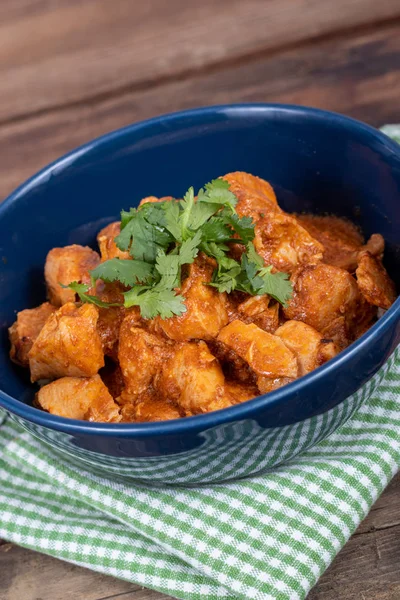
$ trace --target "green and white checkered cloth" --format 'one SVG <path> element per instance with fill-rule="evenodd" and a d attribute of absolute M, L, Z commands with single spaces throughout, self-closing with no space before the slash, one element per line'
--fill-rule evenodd
<path fill-rule="evenodd" d="M 61 458 L 0 411 L 0 537 L 21 545 L 97 571 L 128 580 L 185 600 L 214 600 L 218 598 L 270 600 L 302 600 L 355 530 L 400 466 L 400 351 L 399 347 L 387 366 L 380 384 L 347 423 L 335 433 L 294 460 L 261 477 L 196 489 L 174 488 L 149 488 L 135 484 L 127 485 L 100 477 Z M 400 126 L 386 126 L 382 131 L 400 142 Z"/>
<path fill-rule="evenodd" d="M 187 600 L 213 600 L 217 598 L 279 600 L 299 600 L 305 597 L 368 512 L 371 506 L 400 467 L 400 348 L 391 358 L 390 365 L 379 386 L 349 421 L 335 433 L 298 458 L 263 476 L 232 483 L 196 488 L 149 488 L 135 484 L 117 483 L 77 467 L 61 457 L 0 412 L 0 537 L 29 548 Z"/>

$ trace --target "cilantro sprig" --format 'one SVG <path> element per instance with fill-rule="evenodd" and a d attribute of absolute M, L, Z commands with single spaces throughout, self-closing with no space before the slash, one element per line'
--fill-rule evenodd
<path fill-rule="evenodd" d="M 131 259 L 112 258 L 99 265 L 91 273 L 92 287 L 99 278 L 106 282 L 120 282 L 128 290 L 123 293 L 125 307 L 139 306 L 142 318 L 150 319 L 159 316 L 164 319 L 186 312 L 185 298 L 179 294 L 182 266 L 193 262 L 200 251 L 214 258 L 217 264 L 210 284 L 220 292 L 230 293 L 235 290 L 254 295 L 268 294 L 285 306 L 291 295 L 292 287 L 286 273 L 272 273 L 272 267 L 265 267 L 262 259 L 257 253 L 253 244 L 255 224 L 250 217 L 240 217 L 236 212 L 237 197 L 229 190 L 229 183 L 221 179 L 215 179 L 198 191 L 197 199 L 191 186 L 182 199 L 147 204 L 121 212 L 121 231 L 114 241 L 120 250 L 129 252 Z M 89 285 L 73 282 L 68 286 L 75 291 L 83 302 L 90 302 L 102 307 L 113 306 L 88 293 Z M 239 262 L 231 256 L 231 243 L 242 245 L 245 249 Z"/>
<path fill-rule="evenodd" d="M 244 292 L 251 295 L 260 295 L 267 294 L 285 306 L 290 298 L 292 291 L 291 283 L 287 274 L 282 272 L 272 273 L 272 266 L 264 267 L 262 258 L 257 253 L 252 242 L 249 242 L 246 251 L 242 255 L 240 263 L 228 259 L 218 260 L 218 268 L 214 273 L 213 280 L 210 285 L 215 287 L 221 292 L 229 292 L 236 290 Z"/>

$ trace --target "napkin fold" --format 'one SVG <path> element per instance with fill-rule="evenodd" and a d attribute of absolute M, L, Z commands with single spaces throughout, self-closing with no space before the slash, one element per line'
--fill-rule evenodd
<path fill-rule="evenodd" d="M 399 347 L 384 368 L 383 378 L 371 396 L 344 426 L 301 456 L 265 475 L 232 483 L 195 488 L 151 488 L 143 485 L 118 483 L 73 464 L 33 437 L 3 412 L 0 412 L 0 537 L 29 548 L 187 600 L 214 600 L 218 598 L 274 600 L 303 600 L 357 527 L 400 466 L 400 352 Z"/>

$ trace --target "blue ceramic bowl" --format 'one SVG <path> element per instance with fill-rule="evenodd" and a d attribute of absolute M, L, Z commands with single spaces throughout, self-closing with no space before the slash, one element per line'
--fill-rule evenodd
<path fill-rule="evenodd" d="M 305 377 L 270 394 L 224 410 L 170 422 L 113 425 L 84 422 L 57 417 L 32 407 L 33 391 L 26 374 L 9 362 L 7 328 L 14 320 L 16 311 L 37 305 L 46 299 L 42 268 L 49 248 L 73 243 L 94 245 L 97 231 L 118 216 L 120 208 L 134 206 L 144 195 L 181 195 L 191 184 L 198 188 L 205 182 L 228 171 L 243 170 L 263 177 L 274 185 L 280 205 L 287 211 L 331 212 L 356 220 L 367 236 L 378 231 L 387 241 L 386 266 L 399 285 L 400 263 L 400 147 L 371 127 L 337 114 L 299 107 L 276 105 L 235 105 L 187 111 L 136 124 L 97 139 L 63 157 L 26 182 L 0 206 L 0 320 L 2 340 L 0 351 L 0 404 L 25 428 L 73 461 L 80 461 L 114 477 L 125 477 L 153 483 L 197 484 L 232 479 L 259 473 L 289 459 L 319 441 L 343 423 L 378 384 L 382 371 L 378 372 L 400 341 L 400 299 L 364 336 L 333 360 Z"/>

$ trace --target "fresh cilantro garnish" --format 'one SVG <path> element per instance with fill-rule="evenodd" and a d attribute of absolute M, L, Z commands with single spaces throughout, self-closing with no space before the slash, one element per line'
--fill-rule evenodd
<path fill-rule="evenodd" d="M 289 279 L 289 275 L 283 272 L 272 273 L 272 266 L 262 268 L 257 275 L 263 282 L 263 285 L 257 290 L 257 294 L 267 294 L 279 302 L 280 302 L 285 308 L 292 295 L 292 285 Z"/>
<path fill-rule="evenodd" d="M 129 252 L 132 259 L 124 260 L 116 258 L 103 262 L 91 272 L 92 284 L 98 279 L 108 282 L 119 281 L 127 290 L 124 294 L 124 307 L 139 306 L 143 318 L 149 319 L 159 316 L 164 319 L 186 312 L 185 299 L 178 292 L 181 285 L 181 271 L 183 265 L 192 263 L 200 251 L 215 259 L 217 265 L 210 285 L 222 292 L 228 293 L 237 290 L 253 295 L 268 294 L 285 305 L 291 295 L 292 287 L 287 275 L 283 273 L 272 273 L 271 267 L 265 267 L 263 260 L 257 253 L 253 244 L 255 224 L 250 217 L 240 217 L 236 212 L 237 197 L 229 190 L 229 183 L 222 179 L 215 179 L 200 189 L 196 198 L 192 187 L 187 191 L 182 200 L 173 200 L 155 203 L 146 203 L 140 207 L 121 212 L 121 232 L 115 239 L 118 249 Z M 89 286 L 73 282 L 68 286 L 75 291 L 83 302 L 91 302 L 99 306 L 115 306 L 88 294 Z M 231 256 L 231 243 L 245 246 L 240 262 Z"/>
<path fill-rule="evenodd" d="M 184 313 L 186 309 L 183 296 L 176 294 L 174 290 L 180 285 L 180 268 L 185 260 L 180 253 L 167 255 L 161 251 L 157 256 L 155 269 L 159 277 L 158 282 L 153 287 L 136 285 L 130 290 L 124 293 L 124 307 L 139 306 L 143 318 L 149 319 L 159 316 L 164 319 Z M 190 256 L 190 262 L 193 262 L 194 257 Z"/>
<path fill-rule="evenodd" d="M 124 294 L 125 303 L 125 307 L 139 306 L 141 314 L 144 319 L 151 319 L 157 316 L 166 319 L 176 315 L 178 316 L 186 312 L 186 307 L 184 303 L 184 297 L 180 295 L 175 294 L 174 290 L 170 289 L 162 289 L 157 286 L 153 288 L 148 288 L 141 286 L 136 286 Z"/>
<path fill-rule="evenodd" d="M 156 203 L 147 203 L 138 209 L 131 209 L 130 213 L 124 213 L 123 218 L 125 224 L 124 228 L 121 221 L 121 233 L 116 237 L 115 241 L 119 249 L 125 251 L 129 251 L 134 259 L 150 263 L 154 263 L 159 249 L 165 250 L 174 242 L 174 238 L 162 223 L 164 214 L 161 206 Z"/>
<path fill-rule="evenodd" d="M 74 291 L 79 297 L 82 302 L 91 303 L 101 308 L 108 308 L 112 306 L 121 306 L 121 303 L 111 303 L 105 302 L 100 299 L 96 296 L 91 295 L 87 294 L 91 286 L 74 281 L 68 285 L 58 284 L 64 288 L 68 288 Z"/>
<path fill-rule="evenodd" d="M 203 186 L 206 188 L 200 190 L 198 196 L 198 202 L 205 202 L 214 203 L 222 206 L 230 206 L 232 210 L 233 210 L 237 203 L 237 197 L 230 191 L 228 182 L 222 179 L 215 179 Z"/>
<path fill-rule="evenodd" d="M 218 264 L 218 270 L 215 271 L 213 280 L 210 285 L 215 287 L 221 292 L 230 292 L 234 290 L 242 291 L 251 295 L 260 295 L 267 294 L 285 306 L 292 295 L 292 285 L 287 274 L 282 272 L 272 273 L 272 266 L 264 267 L 262 258 L 257 253 L 252 242 L 249 242 L 246 253 L 242 254 L 240 265 L 237 261 L 230 262 L 231 259 L 221 258 L 216 257 Z"/>
<path fill-rule="evenodd" d="M 138 283 L 147 283 L 152 280 L 153 272 L 153 266 L 146 262 L 139 260 L 130 260 L 115 258 L 103 262 L 90 272 L 93 280 L 101 279 L 106 282 L 111 282 L 118 281 L 127 287 L 132 286 Z"/>

